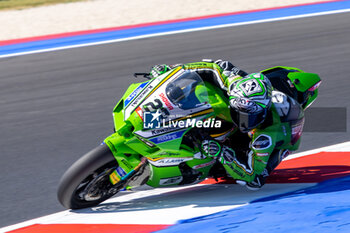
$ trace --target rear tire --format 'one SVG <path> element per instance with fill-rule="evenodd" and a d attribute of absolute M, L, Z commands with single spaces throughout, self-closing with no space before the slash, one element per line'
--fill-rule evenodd
<path fill-rule="evenodd" d="M 117 191 L 111 192 L 106 192 L 112 189 L 112 184 L 110 184 L 109 179 L 108 172 L 113 170 L 119 165 L 107 145 L 103 144 L 89 152 L 78 160 L 65 172 L 60 181 L 57 194 L 59 202 L 65 207 L 69 209 L 80 209 L 95 206 L 117 193 Z M 86 195 L 82 195 L 85 190 L 89 188 L 90 184 L 93 194 L 97 194 L 92 198 L 85 198 Z"/>

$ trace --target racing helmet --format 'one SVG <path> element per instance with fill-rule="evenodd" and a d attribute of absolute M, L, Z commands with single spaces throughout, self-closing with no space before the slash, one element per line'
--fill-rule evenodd
<path fill-rule="evenodd" d="M 246 133 L 262 124 L 265 120 L 267 116 L 267 113 L 271 105 L 271 98 L 272 86 L 270 82 L 263 74 L 259 73 L 254 73 L 241 77 L 235 78 L 229 87 L 229 95 L 231 110 L 231 116 L 234 124 L 239 128 L 241 132 Z"/>

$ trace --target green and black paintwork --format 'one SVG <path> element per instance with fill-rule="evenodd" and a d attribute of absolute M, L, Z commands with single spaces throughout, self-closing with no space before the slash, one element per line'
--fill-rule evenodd
<path fill-rule="evenodd" d="M 62 177 L 58 192 L 58 198 L 64 207 L 75 209 L 90 207 L 96 205 L 117 193 L 120 189 L 145 184 L 154 187 L 162 187 L 195 183 L 199 182 L 207 178 L 216 161 L 211 158 L 202 156 L 195 138 L 191 137 L 191 127 L 175 129 L 144 129 L 143 115 L 143 108 L 148 98 L 183 70 L 180 66 L 146 82 L 132 84 L 125 93 L 113 110 L 114 127 L 115 132 L 106 138 L 101 146 L 78 160 Z M 303 108 L 307 108 L 317 96 L 317 88 L 313 91 L 307 91 L 320 81 L 318 75 L 304 72 L 300 69 L 280 66 L 267 69 L 261 72 L 272 79 L 279 77 L 287 79 L 295 86 L 298 91 L 295 98 L 302 98 L 308 95 L 307 102 L 303 103 Z M 205 81 L 206 90 L 208 99 L 207 108 L 182 116 L 181 119 L 198 119 L 203 120 L 215 118 L 219 118 L 224 121 L 231 122 L 228 99 L 221 89 Z M 279 130 L 283 122 L 276 122 L 270 130 L 278 137 L 287 137 Z M 291 150 L 299 145 L 278 145 Z M 229 172 L 234 179 L 236 174 Z M 273 109 L 272 114 L 278 114 Z M 286 123 L 284 127 L 291 127 Z M 280 119 L 276 115 L 275 119 Z"/>

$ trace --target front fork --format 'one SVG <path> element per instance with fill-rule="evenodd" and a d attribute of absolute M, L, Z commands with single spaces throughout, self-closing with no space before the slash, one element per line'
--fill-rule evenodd
<path fill-rule="evenodd" d="M 148 162 L 147 158 L 143 157 L 142 157 L 140 162 L 137 166 L 127 173 L 126 174 L 124 170 L 120 170 L 123 168 L 119 167 L 117 168 L 109 175 L 110 181 L 113 185 L 116 185 L 118 183 L 123 184 L 121 183 L 126 183 L 130 179 L 145 166 L 146 166 Z"/>
<path fill-rule="evenodd" d="M 118 183 L 122 184 L 126 183 L 143 167 L 147 164 L 147 158 L 143 157 L 129 147 L 129 146 L 125 145 L 126 139 L 122 136 L 117 133 L 115 133 L 104 139 L 104 143 L 108 146 L 115 158 L 118 163 L 118 167 L 109 175 L 109 179 L 112 185 L 116 185 Z"/>

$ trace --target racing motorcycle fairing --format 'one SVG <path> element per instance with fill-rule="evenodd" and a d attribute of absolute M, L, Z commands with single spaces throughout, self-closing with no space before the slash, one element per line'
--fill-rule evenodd
<path fill-rule="evenodd" d="M 150 168 L 150 177 L 147 184 L 155 187 L 198 182 L 206 178 L 214 162 L 211 158 L 203 158 L 199 152 L 199 146 L 192 148 L 183 143 L 183 138 L 194 126 L 193 122 L 211 120 L 218 114 L 221 118 L 230 120 L 227 99 L 210 84 L 204 82 L 196 72 L 190 72 L 179 67 L 151 80 L 130 86 L 126 93 L 113 110 L 114 122 L 116 132 L 103 141 L 110 147 L 122 170 L 127 174 L 139 163 L 141 157 L 147 157 Z M 161 120 L 160 124 L 153 128 L 146 128 L 146 118 L 149 113 Z M 181 127 L 180 121 L 191 123 L 188 127 Z M 122 179 L 122 176 L 116 178 Z"/>
<path fill-rule="evenodd" d="M 228 98 L 222 90 L 208 82 L 204 82 L 195 69 L 187 70 L 180 66 L 148 81 L 131 85 L 113 110 L 114 128 L 115 132 L 107 137 L 101 145 L 83 156 L 70 167 L 62 177 L 58 191 L 58 199 L 64 207 L 74 209 L 85 208 L 97 205 L 125 188 L 147 184 L 153 187 L 164 187 L 174 185 L 192 184 L 202 181 L 210 175 L 215 177 L 226 176 L 228 171 L 233 178 L 238 178 L 214 159 L 204 156 L 200 151 L 201 140 L 206 133 L 217 140 L 224 140 L 236 130 L 231 119 Z M 270 80 L 274 88 L 295 99 L 305 110 L 317 96 L 320 80 L 318 75 L 304 72 L 298 68 L 278 66 L 262 71 Z M 262 131 L 255 131 L 253 137 L 261 143 L 253 146 L 259 146 L 259 153 L 261 157 L 270 153 L 268 149 L 282 147 L 289 150 L 299 147 L 297 143 L 281 142 L 285 138 L 300 138 L 303 122 L 283 122 L 278 116 L 279 112 L 273 104 L 271 111 L 276 122 Z M 224 127 L 214 127 L 219 129 L 199 129 L 202 125 L 224 122 Z M 280 144 L 272 146 L 268 137 L 273 137 Z M 258 173 L 258 168 L 251 164 Z M 263 135 L 268 131 L 270 136 Z"/>

